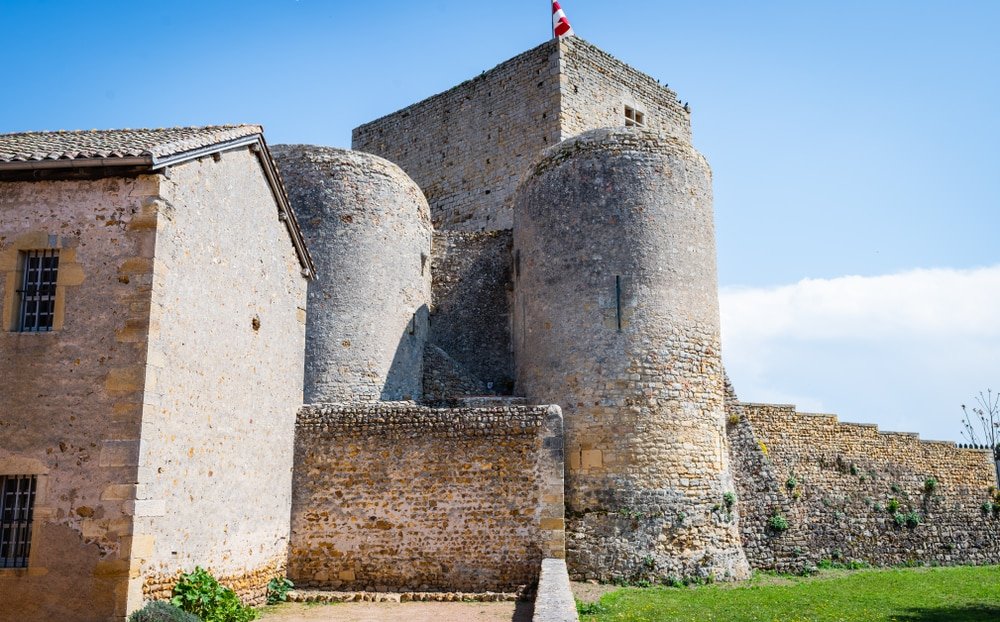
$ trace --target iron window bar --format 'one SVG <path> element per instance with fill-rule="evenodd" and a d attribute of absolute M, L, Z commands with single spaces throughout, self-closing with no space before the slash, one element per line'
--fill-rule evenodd
<path fill-rule="evenodd" d="M 39 332 L 52 330 L 55 306 L 56 283 L 58 268 L 58 250 L 54 249 L 26 251 L 24 256 L 22 288 L 17 291 L 20 295 L 19 330 L 23 332 Z"/>
<path fill-rule="evenodd" d="M 0 477 L 0 568 L 27 568 L 30 549 L 33 512 L 37 483 L 37 475 L 6 475 Z"/>

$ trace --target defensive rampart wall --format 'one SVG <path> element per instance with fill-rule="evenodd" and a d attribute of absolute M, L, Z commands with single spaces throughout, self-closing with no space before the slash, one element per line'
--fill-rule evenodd
<path fill-rule="evenodd" d="M 795 571 L 827 559 L 836 562 L 859 560 L 874 565 L 1000 563 L 1000 513 L 992 512 L 991 487 L 997 483 L 988 451 L 958 448 L 951 442 L 922 441 L 914 434 L 879 432 L 876 426 L 838 422 L 836 416 L 797 413 L 793 406 L 730 403 L 728 430 L 739 499 L 742 537 L 748 559 L 753 567 Z M 774 516 L 784 517 L 788 529 L 780 529 L 782 521 Z"/>
<path fill-rule="evenodd" d="M 301 409 L 297 424 L 289 576 L 298 586 L 371 591 L 400 590 L 513 591 L 536 580 L 542 558 L 564 557 L 562 416 L 557 406 L 501 406 L 482 408 L 433 409 L 404 402 L 364 405 L 309 404 Z"/>

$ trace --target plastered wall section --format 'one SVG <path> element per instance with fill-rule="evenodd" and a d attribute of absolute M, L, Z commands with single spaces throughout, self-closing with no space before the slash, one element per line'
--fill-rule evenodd
<path fill-rule="evenodd" d="M 0 347 L 0 474 L 38 476 L 29 560 L 27 569 L 0 569 L 0 599 L 3 619 L 104 621 L 125 618 L 127 579 L 138 571 L 129 555 L 132 545 L 133 501 L 137 470 L 156 217 L 156 176 L 82 181 L 0 182 L 0 298 L 3 302 Z M 23 250 L 58 249 L 59 259 L 54 330 L 43 333 L 15 333 Z"/>
<path fill-rule="evenodd" d="M 583 39 L 571 37 L 559 41 L 559 86 L 561 95 L 559 113 L 560 141 L 588 130 L 626 125 L 625 106 L 643 113 L 643 124 L 646 129 L 675 136 L 687 142 L 691 141 L 690 115 L 679 100 L 676 93 L 654 78 L 617 59 Z"/>
<path fill-rule="evenodd" d="M 754 567 L 796 571 L 825 559 L 837 561 L 861 560 L 873 565 L 922 564 L 995 564 L 1000 562 L 1000 514 L 983 510 L 997 481 L 988 451 L 961 449 L 948 442 L 921 441 L 916 435 L 879 431 L 875 425 L 840 423 L 835 416 L 798 413 L 793 406 L 729 403 L 729 433 L 740 505 L 742 536 L 747 557 Z M 770 526 L 770 518 L 778 513 L 787 520 L 788 530 L 780 531 Z M 915 515 L 919 523 L 905 520 Z M 895 515 L 904 517 L 901 525 Z"/>
<path fill-rule="evenodd" d="M 298 414 L 289 576 L 297 585 L 349 590 L 513 591 L 536 580 L 542 558 L 564 556 L 562 418 L 558 407 L 501 406 L 477 408 L 434 409 L 401 402 L 370 405 L 307 405 Z"/>
<path fill-rule="evenodd" d="M 359 127 L 353 131 L 352 148 L 381 156 L 399 165 L 423 190 L 430 206 L 434 229 L 454 229 L 466 231 L 508 229 L 512 227 L 511 197 L 521 174 L 541 150 L 558 142 L 559 79 L 558 43 L 553 39 L 449 90 Z"/>
<path fill-rule="evenodd" d="M 149 366 L 139 462 L 135 539 L 143 557 L 140 579 L 132 583 L 130 605 L 138 607 L 142 599 L 167 598 L 179 572 L 205 567 L 251 602 L 261 603 L 269 579 L 282 572 L 286 559 L 295 412 L 302 401 L 306 291 L 307 284 L 255 154 L 244 148 L 173 167 L 163 185 L 158 219 L 149 338 Z"/>

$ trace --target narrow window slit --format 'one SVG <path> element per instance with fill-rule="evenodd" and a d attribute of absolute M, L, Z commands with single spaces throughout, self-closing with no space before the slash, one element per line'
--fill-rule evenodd
<path fill-rule="evenodd" d="M 622 317 L 621 294 L 621 276 L 616 274 L 615 279 L 616 312 L 617 332 L 622 332 Z"/>

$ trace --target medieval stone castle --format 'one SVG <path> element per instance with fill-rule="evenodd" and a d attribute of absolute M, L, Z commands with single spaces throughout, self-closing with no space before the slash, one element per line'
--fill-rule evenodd
<path fill-rule="evenodd" d="M 721 355 L 710 169 L 691 144 L 690 115 L 671 90 L 579 38 L 570 37 L 542 44 L 455 88 L 353 130 L 353 151 L 302 145 L 267 146 L 259 126 L 23 133 L 0 136 L 0 576 L 0 620 L 120 620 L 146 600 L 167 597 L 178 574 L 201 564 L 256 603 L 272 577 L 288 575 L 297 585 L 331 590 L 512 592 L 537 580 L 542 559 L 565 558 L 572 577 L 597 580 L 742 579 L 754 568 L 800 569 L 827 558 L 877 563 L 1000 563 L 1000 515 L 984 509 L 997 483 L 989 454 L 797 411 L 791 406 L 740 403 L 725 377 Z"/>

